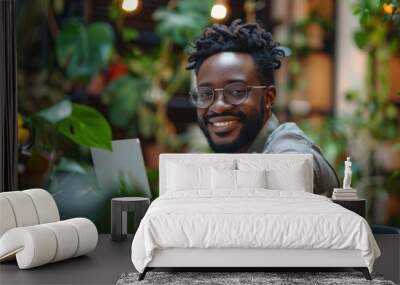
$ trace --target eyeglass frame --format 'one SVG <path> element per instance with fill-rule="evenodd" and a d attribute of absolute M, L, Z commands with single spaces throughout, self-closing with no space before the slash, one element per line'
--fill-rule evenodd
<path fill-rule="evenodd" d="M 194 102 L 193 98 L 192 93 L 195 90 L 191 90 L 189 93 L 191 100 L 190 100 L 194 106 L 201 109 L 205 109 L 209 107 L 213 104 L 215 100 L 215 96 L 218 90 L 219 91 L 223 91 L 223 98 L 225 102 L 231 105 L 240 105 L 247 100 L 251 89 L 260 89 L 267 88 L 270 86 L 264 85 L 247 85 L 243 82 L 240 81 L 236 82 L 232 82 L 227 84 L 222 88 L 214 88 L 207 86 L 196 86 L 197 90 L 199 87 L 206 88 L 212 90 L 212 97 L 211 103 L 204 107 L 200 107 Z M 227 102 L 225 95 L 225 90 L 226 86 L 231 85 L 236 83 L 239 83 L 244 85 L 246 88 L 246 94 L 243 98 L 240 103 L 233 103 Z"/>

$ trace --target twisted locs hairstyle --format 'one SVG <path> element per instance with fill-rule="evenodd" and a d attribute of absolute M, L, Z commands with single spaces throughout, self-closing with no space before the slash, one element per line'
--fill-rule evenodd
<path fill-rule="evenodd" d="M 260 77 L 261 82 L 268 85 L 274 84 L 274 76 L 273 71 L 281 66 L 281 59 L 285 54 L 284 50 L 272 38 L 271 33 L 267 32 L 256 23 L 245 23 L 240 19 L 236 19 L 231 23 L 229 27 L 225 25 L 215 24 L 211 27 L 206 29 L 203 34 L 196 42 L 194 46 L 195 51 L 189 55 L 189 63 L 186 68 L 189 70 L 194 69 L 197 74 L 201 65 L 205 59 L 220 52 L 227 51 L 250 53 L 257 67 Z"/>

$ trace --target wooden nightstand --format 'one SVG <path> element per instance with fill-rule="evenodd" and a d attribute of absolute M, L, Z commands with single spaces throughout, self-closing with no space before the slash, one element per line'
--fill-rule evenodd
<path fill-rule="evenodd" d="M 366 201 L 365 199 L 345 200 L 336 200 L 332 199 L 333 202 L 338 204 L 345 208 L 354 212 L 365 218 L 366 208 Z"/>

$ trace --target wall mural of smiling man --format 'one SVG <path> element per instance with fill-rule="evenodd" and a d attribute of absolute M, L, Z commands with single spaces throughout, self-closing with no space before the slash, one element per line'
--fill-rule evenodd
<path fill-rule="evenodd" d="M 280 67 L 280 60 L 284 55 L 284 51 L 272 38 L 271 34 L 267 32 L 258 25 L 253 23 L 245 23 L 238 18 L 228 26 L 216 24 L 206 29 L 195 45 L 195 50 L 190 56 L 187 68 L 196 70 L 197 86 L 190 93 L 191 99 L 197 109 L 197 116 L 199 125 L 213 151 L 221 153 L 312 153 L 314 158 L 314 193 L 331 196 L 333 188 L 339 187 L 339 182 L 335 171 L 323 155 L 319 147 L 314 144 L 295 123 L 286 123 L 280 124 L 271 109 L 276 96 L 276 90 L 274 84 L 274 70 Z"/>

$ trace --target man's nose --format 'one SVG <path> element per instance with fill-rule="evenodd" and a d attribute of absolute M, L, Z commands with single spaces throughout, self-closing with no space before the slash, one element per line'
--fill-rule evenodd
<path fill-rule="evenodd" d="M 223 90 L 215 90 L 215 97 L 214 101 L 210 107 L 209 109 L 214 112 L 216 113 L 220 113 L 230 109 L 232 109 L 233 105 L 226 102 L 224 97 Z"/>

